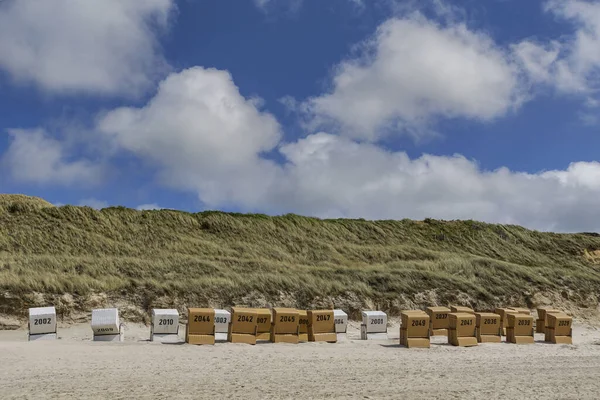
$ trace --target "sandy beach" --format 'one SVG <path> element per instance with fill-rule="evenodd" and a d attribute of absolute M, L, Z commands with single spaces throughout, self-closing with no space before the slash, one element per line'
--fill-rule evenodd
<path fill-rule="evenodd" d="M 543 343 L 543 335 L 537 333 L 534 345 L 484 344 L 469 348 L 461 348 L 448 345 L 445 337 L 433 337 L 431 349 L 407 349 L 398 345 L 398 324 L 392 324 L 389 329 L 389 340 L 359 341 L 359 323 L 351 321 L 347 339 L 334 344 L 321 343 L 281 344 L 261 343 L 254 346 L 241 344 L 219 343 L 213 346 L 196 346 L 185 344 L 164 344 L 149 342 L 149 327 L 130 323 L 126 324 L 125 343 L 93 342 L 89 324 L 79 324 L 59 327 L 59 340 L 28 342 L 26 330 L 0 331 L 0 399 L 54 398 L 69 399 L 105 398 L 109 399 L 168 398 L 195 399 L 211 398 L 244 399 L 322 399 L 473 398 L 478 395 L 488 399 L 505 398 L 550 399 L 596 399 L 600 390 L 600 329 L 588 326 L 575 325 L 573 345 L 555 345 Z"/>

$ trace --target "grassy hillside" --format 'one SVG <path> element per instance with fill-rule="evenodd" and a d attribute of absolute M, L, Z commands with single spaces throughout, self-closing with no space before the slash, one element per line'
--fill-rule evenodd
<path fill-rule="evenodd" d="M 504 305 L 534 306 L 545 298 L 568 301 L 581 307 L 596 307 L 600 289 L 600 236 L 593 234 L 559 234 L 535 232 L 516 226 L 484 224 L 472 221 L 410 221 L 321 220 L 293 215 L 275 217 L 207 212 L 194 214 L 170 210 L 140 211 L 119 207 L 100 210 L 71 206 L 55 207 L 41 199 L 0 195 L 0 313 L 24 317 L 28 307 L 53 303 L 62 316 L 72 316 L 98 306 L 115 305 L 121 307 L 126 318 L 141 319 L 152 307 L 227 306 L 235 305 L 263 306 L 270 304 L 303 308 L 325 306 L 342 307 L 356 317 L 361 309 L 375 307 L 396 314 L 403 308 L 453 303 L 468 304 L 478 309 Z"/>

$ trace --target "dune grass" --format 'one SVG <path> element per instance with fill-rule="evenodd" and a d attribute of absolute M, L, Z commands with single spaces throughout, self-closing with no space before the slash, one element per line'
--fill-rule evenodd
<path fill-rule="evenodd" d="M 302 308 L 325 306 L 342 307 L 355 316 L 364 307 L 377 307 L 395 315 L 401 308 L 456 302 L 479 308 L 488 308 L 505 304 L 531 305 L 535 293 L 560 293 L 580 301 L 600 294 L 600 264 L 595 256 L 600 248 L 600 237 L 593 234 L 560 234 L 531 231 L 518 226 L 486 224 L 473 221 L 373 221 L 342 219 L 326 220 L 290 215 L 271 217 L 263 215 L 213 212 L 189 213 L 172 210 L 138 211 L 121 207 L 113 207 L 100 210 L 70 206 L 55 207 L 40 199 L 0 194 L 0 313 L 22 315 L 36 303 L 62 299 L 66 295 L 76 300 L 69 307 L 83 309 L 89 305 L 82 300 L 98 294 L 129 303 L 146 311 L 155 306 L 213 306 L 226 307 L 237 304 L 256 306 L 269 304 Z"/>

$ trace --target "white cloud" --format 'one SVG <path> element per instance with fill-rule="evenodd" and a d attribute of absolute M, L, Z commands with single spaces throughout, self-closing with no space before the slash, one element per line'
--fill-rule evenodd
<path fill-rule="evenodd" d="M 139 206 L 135 208 L 140 211 L 147 210 L 159 210 L 164 209 L 155 203 L 150 203 L 152 204 L 145 204 L 139 205 Z"/>
<path fill-rule="evenodd" d="M 502 168 L 495 171 L 484 171 L 474 162 L 459 155 L 450 157 L 427 155 L 412 160 L 405 152 L 390 152 L 375 144 L 359 143 L 349 138 L 325 133 L 314 134 L 294 142 L 282 143 L 278 124 L 271 115 L 260 112 L 252 101 L 242 97 L 227 72 L 210 69 L 193 68 L 171 76 L 162 83 L 155 98 L 142 108 L 124 108 L 110 112 L 99 121 L 99 130 L 113 139 L 121 147 L 158 166 L 160 179 L 166 186 L 196 193 L 207 208 L 219 208 L 232 204 L 242 210 L 275 213 L 291 212 L 322 217 L 409 218 L 475 219 L 492 222 L 515 223 L 543 230 L 600 230 L 600 209 L 596 205 L 600 192 L 600 163 L 574 163 L 565 170 L 547 171 L 534 174 L 515 172 Z M 283 165 L 268 161 L 262 154 L 272 149 L 279 151 Z"/>
<path fill-rule="evenodd" d="M 360 45 L 360 56 L 345 61 L 338 65 L 334 73 L 331 92 L 308 100 L 303 107 L 313 122 L 308 126 L 313 129 L 320 127 L 335 128 L 341 134 L 354 138 L 374 141 L 378 139 L 388 130 L 398 130 L 418 137 L 430 130 L 435 119 L 441 117 L 451 118 L 462 117 L 488 121 L 501 116 L 518 107 L 524 99 L 519 79 L 519 68 L 511 63 L 509 55 L 497 46 L 486 34 L 471 31 L 462 23 L 450 22 L 445 26 L 426 19 L 418 12 L 402 18 L 392 18 L 381 25 L 373 37 Z"/>
<path fill-rule="evenodd" d="M 42 129 L 25 130 L 21 129 L 12 129 L 8 131 L 11 138 L 9 146 L 2 158 L 2 163 L 7 167 L 8 171 L 15 180 L 28 183 L 70 185 L 76 184 L 83 185 L 95 184 L 99 182 L 102 176 L 102 170 L 100 166 L 86 160 L 72 159 L 68 156 L 69 152 L 61 142 L 47 135 L 46 131 Z"/>
<path fill-rule="evenodd" d="M 0 3 L 0 67 L 8 72 L 17 82 L 26 83 L 33 82 L 48 91 L 62 93 L 122 94 L 134 96 L 150 87 L 156 78 L 166 72 L 168 65 L 160 54 L 154 31 L 168 26 L 169 15 L 174 9 L 174 0 L 109 0 L 95 1 L 73 0 L 8 0 Z"/>
<path fill-rule="evenodd" d="M 211 204 L 225 204 L 242 200 L 250 202 L 253 196 L 260 194 L 274 177 L 272 163 L 261 158 L 259 153 L 271 151 L 281 139 L 280 125 L 272 115 L 260 111 L 257 107 L 260 102 L 242 97 L 227 71 L 195 67 L 170 76 L 161 83 L 156 96 L 143 108 L 121 108 L 110 112 L 99 120 L 98 130 L 108 136 L 119 146 L 149 160 L 162 168 L 159 180 L 170 186 L 195 190 L 201 193 L 204 201 Z"/>
<path fill-rule="evenodd" d="M 568 21 L 574 26 L 574 33 L 570 35 L 564 35 L 559 39 L 546 43 L 537 43 L 530 39 L 514 46 L 516 55 L 535 82 L 548 84 L 556 88 L 560 93 L 579 94 L 586 96 L 594 95 L 600 88 L 600 3 L 580 0 L 550 0 L 544 3 L 544 10 L 550 13 L 560 20 Z"/>
<path fill-rule="evenodd" d="M 596 1 L 566 0 L 551 0 L 546 3 L 546 9 L 560 18 L 568 20 L 576 26 L 576 30 L 571 40 L 566 43 L 565 57 L 557 62 L 555 67 L 559 78 L 559 84 L 563 90 L 590 90 L 594 91 L 600 89 L 600 3 Z"/>
<path fill-rule="evenodd" d="M 534 42 L 529 40 L 525 40 L 512 46 L 514 52 L 517 58 L 523 65 L 524 70 L 528 73 L 531 80 L 536 83 L 548 82 L 555 78 L 550 70 L 557 59 L 560 51 L 561 45 L 559 42 L 553 41 L 546 45 Z"/>
<path fill-rule="evenodd" d="M 278 188 L 279 192 L 270 193 L 265 196 L 266 209 L 274 208 L 283 212 L 292 211 L 324 217 L 357 217 L 379 219 L 424 218 L 428 217 L 446 219 L 473 219 L 491 222 L 514 223 L 544 230 L 600 230 L 600 209 L 594 206 L 600 196 L 600 162 L 573 163 L 565 170 L 549 171 L 533 174 L 513 172 L 503 167 L 495 171 L 484 171 L 474 162 L 459 155 L 451 157 L 426 155 L 412 160 L 403 152 L 390 152 L 376 145 L 357 143 L 342 137 L 320 133 L 282 147 L 281 151 L 288 161 L 285 178 Z"/>
<path fill-rule="evenodd" d="M 100 200 L 93 198 L 89 198 L 85 199 L 82 199 L 78 204 L 78 206 L 86 206 L 99 210 L 109 207 L 109 206 L 108 202 L 101 200 Z"/>

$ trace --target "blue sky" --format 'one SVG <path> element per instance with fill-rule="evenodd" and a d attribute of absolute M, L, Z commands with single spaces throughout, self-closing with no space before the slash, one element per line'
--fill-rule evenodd
<path fill-rule="evenodd" d="M 598 152 L 600 139 L 600 2 L 579 0 L 518 1 L 514 0 L 462 1 L 338 0 L 170 0 L 82 2 L 73 4 L 70 0 L 24 1 L 7 0 L 0 7 L 0 192 L 34 194 L 55 203 L 93 206 L 122 205 L 134 208 L 172 208 L 194 211 L 212 209 L 279 214 L 289 212 L 324 217 L 477 219 L 490 222 L 515 223 L 536 229 L 562 231 L 600 230 L 600 167 Z"/>

